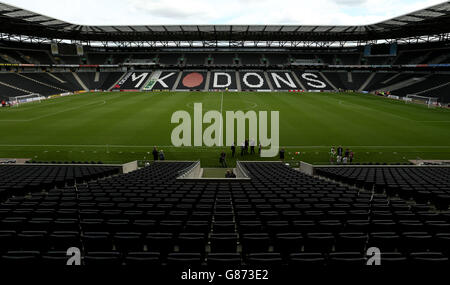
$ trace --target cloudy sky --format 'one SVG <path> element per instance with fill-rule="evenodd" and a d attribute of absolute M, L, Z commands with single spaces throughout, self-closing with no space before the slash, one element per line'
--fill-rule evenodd
<path fill-rule="evenodd" d="M 2 2 L 76 24 L 91 25 L 139 25 L 180 24 L 299 24 L 324 25 L 356 25 L 371 24 L 444 2 L 440 0 L 85 0 L 0 0 Z"/>

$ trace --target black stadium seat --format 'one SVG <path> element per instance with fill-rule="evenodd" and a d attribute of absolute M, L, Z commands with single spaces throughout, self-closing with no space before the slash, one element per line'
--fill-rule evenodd
<path fill-rule="evenodd" d="M 49 247 L 54 250 L 66 250 L 71 247 L 76 247 L 80 248 L 81 244 L 80 235 L 78 232 L 74 231 L 56 231 L 49 233 L 48 238 L 49 243 Z"/>
<path fill-rule="evenodd" d="M 200 253 L 170 253 L 167 258 L 167 262 L 170 267 L 175 268 L 194 268 L 199 266 L 203 263 Z"/>
<path fill-rule="evenodd" d="M 124 258 L 124 261 L 125 265 L 130 266 L 157 266 L 161 264 L 160 255 L 158 252 L 145 252 L 139 251 L 141 252 L 128 252 Z"/>
<path fill-rule="evenodd" d="M 360 267 L 366 265 L 366 258 L 359 252 L 333 252 L 329 254 L 328 261 L 328 265 L 333 266 L 345 266 Z"/>
<path fill-rule="evenodd" d="M 178 243 L 180 252 L 195 253 L 199 253 L 203 254 L 205 251 L 205 245 L 206 241 L 205 234 L 201 233 L 181 233 L 178 238 Z"/>
<path fill-rule="evenodd" d="M 296 253 L 300 253 L 302 251 L 304 240 L 302 234 L 298 233 L 279 233 L 281 234 L 277 234 L 275 240 L 274 244 L 275 246 L 275 250 L 279 252 L 286 257 L 290 254 Z"/>
<path fill-rule="evenodd" d="M 8 251 L 1 256 L 0 260 L 0 264 L 4 265 L 5 266 L 25 266 L 36 265 L 40 260 L 40 253 L 37 251 Z"/>
<path fill-rule="evenodd" d="M 211 242 L 211 252 L 216 253 L 232 253 L 237 252 L 237 234 L 233 233 L 233 234 L 224 233 L 226 234 L 221 234 L 213 233 L 210 238 Z"/>
<path fill-rule="evenodd" d="M 84 256 L 83 260 L 85 265 L 92 266 L 118 266 L 122 264 L 122 260 L 121 256 L 119 252 L 109 251 L 102 252 L 98 251 L 100 252 L 90 252 L 86 255 Z"/>
<path fill-rule="evenodd" d="M 449 264 L 449 258 L 444 256 L 442 253 L 436 252 L 412 252 L 410 255 L 410 260 L 413 265 L 443 265 L 448 266 Z"/>
<path fill-rule="evenodd" d="M 264 268 L 271 267 L 269 268 L 276 269 L 283 264 L 283 261 L 281 256 L 280 253 L 252 253 L 247 256 L 247 261 L 250 266 L 261 266 Z"/>
<path fill-rule="evenodd" d="M 231 268 L 229 269 L 237 268 L 237 266 L 241 265 L 241 257 L 239 253 L 209 253 L 207 257 L 207 263 L 208 267 L 219 269 L 226 268 Z"/>
<path fill-rule="evenodd" d="M 271 243 L 269 235 L 266 233 L 255 233 L 251 234 L 244 234 L 242 238 L 242 248 L 243 252 L 247 254 L 252 253 L 259 253 L 268 252 L 269 248 L 269 246 Z"/>
<path fill-rule="evenodd" d="M 294 253 L 290 255 L 289 260 L 289 265 L 293 268 L 305 267 L 312 266 L 325 266 L 326 264 L 326 259 L 322 253 L 314 253 L 310 252 L 312 253 Z"/>
<path fill-rule="evenodd" d="M 84 232 L 83 235 L 82 240 L 85 250 L 88 252 L 104 251 L 108 251 L 112 250 L 112 242 L 109 233 L 105 232 Z"/>
<path fill-rule="evenodd" d="M 120 252 L 124 253 L 136 251 L 142 251 L 143 249 L 143 243 L 142 236 L 140 233 L 130 232 L 117 232 L 113 237 L 113 242 L 115 246 L 116 249 Z"/>
<path fill-rule="evenodd" d="M 41 255 L 42 263 L 46 266 L 59 266 L 61 267 L 66 265 L 69 258 L 66 253 L 68 253 L 65 251 L 47 251 L 49 252 L 41 253 Z"/>

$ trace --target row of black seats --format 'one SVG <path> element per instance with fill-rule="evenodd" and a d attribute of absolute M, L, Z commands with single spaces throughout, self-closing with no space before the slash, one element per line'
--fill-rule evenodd
<path fill-rule="evenodd" d="M 46 166 L 30 165 L 0 165 L 0 200 L 3 200 L 13 195 L 24 195 L 31 192 L 51 189 L 57 187 L 63 187 L 67 184 L 72 185 L 76 183 L 83 183 L 92 180 L 101 178 L 119 173 L 121 169 L 120 167 L 104 166 L 60 166 L 50 165 Z"/>
<path fill-rule="evenodd" d="M 370 211 L 391 214 L 404 212 L 414 214 L 410 208 L 403 205 L 392 205 L 361 203 L 338 203 L 334 204 L 326 203 L 279 203 L 262 202 L 254 203 L 240 203 L 232 205 L 226 205 L 201 201 L 197 203 L 193 201 L 184 200 L 179 203 L 174 202 L 156 203 L 152 203 L 145 201 L 138 201 L 139 199 L 128 201 L 124 201 L 120 199 L 108 200 L 98 199 L 91 201 L 75 201 L 63 199 L 61 200 L 49 200 L 40 202 L 16 201 L 11 201 L 0 204 L 4 210 L 11 210 L 28 209 L 32 210 L 37 209 L 82 209 L 89 209 L 127 211 L 152 211 L 157 212 L 186 211 L 190 213 L 198 211 L 210 211 L 215 207 L 217 211 L 226 213 L 234 210 L 238 212 L 252 211 L 257 214 L 265 212 L 275 212 L 279 214 L 286 212 L 299 213 L 304 214 L 318 212 L 326 213 L 344 211 L 342 212 Z M 416 208 L 417 211 L 423 211 Z"/>
<path fill-rule="evenodd" d="M 321 252 L 346 251 L 363 252 L 370 247 L 377 247 L 383 252 L 392 252 L 397 251 L 405 253 L 420 251 L 441 251 L 448 257 L 450 253 L 450 233 L 440 233 L 433 235 L 426 232 L 404 232 L 400 234 L 393 232 L 373 232 L 369 234 L 360 232 L 344 232 L 335 234 L 323 232 L 293 233 L 277 233 L 273 235 L 266 233 L 245 233 L 241 234 L 233 233 L 194 233 L 184 232 L 179 234 L 152 232 L 148 233 L 136 232 L 107 232 L 85 231 L 81 233 L 77 231 L 56 231 L 50 232 L 42 230 L 27 231 L 1 230 L 0 235 L 0 252 L 15 250 L 33 250 L 37 251 L 56 250 L 66 250 L 71 247 L 84 247 L 86 252 L 97 251 L 109 251 L 115 249 L 122 252 L 137 251 L 148 251 L 164 253 L 172 252 L 176 248 L 181 252 L 195 253 L 218 252 L 233 252 L 254 253 L 275 251 L 287 255 L 291 253 L 308 252 Z"/>
<path fill-rule="evenodd" d="M 450 203 L 450 167 L 433 167 L 425 166 L 423 167 L 387 167 L 383 168 L 379 167 L 372 168 L 362 167 L 340 167 L 316 168 L 316 174 L 351 185 L 370 190 L 374 189 L 375 191 L 380 193 L 385 192 L 389 195 L 398 195 L 405 199 L 413 199 L 420 203 L 433 202 L 439 210 L 448 210 Z"/>
<path fill-rule="evenodd" d="M 297 220 L 289 221 L 285 220 L 277 221 L 269 220 L 264 222 L 257 220 L 227 221 L 211 221 L 210 217 L 205 217 L 209 220 L 189 220 L 185 222 L 178 220 L 163 220 L 159 221 L 148 219 L 109 219 L 87 218 L 81 220 L 74 218 L 44 218 L 8 217 L 0 220 L 0 228 L 6 230 L 14 230 L 18 231 L 27 230 L 87 230 L 115 232 L 127 231 L 148 233 L 151 232 L 172 232 L 175 234 L 186 232 L 213 233 L 232 233 L 236 232 L 245 233 L 253 233 L 264 232 L 274 235 L 278 233 L 294 232 L 298 233 L 317 232 L 327 232 L 336 233 L 345 231 L 348 232 L 361 232 L 365 233 L 378 232 L 428 232 L 432 234 L 445 233 L 450 233 L 450 223 L 445 221 L 433 220 L 423 222 L 416 220 L 402 220 L 398 221 L 390 220 L 348 220 L 344 221 L 334 220 Z"/>
<path fill-rule="evenodd" d="M 285 263 L 290 254 L 301 254 L 307 252 L 363 251 L 374 243 L 383 251 L 398 251 L 407 254 L 419 251 L 439 252 L 444 256 L 448 255 L 448 214 L 438 213 L 427 205 L 411 205 L 401 198 L 392 199 L 383 194 L 372 195 L 308 176 L 279 163 L 242 163 L 251 176 L 251 182 L 190 182 L 185 185 L 174 178 L 193 163 L 166 163 L 158 163 L 131 173 L 59 190 L 50 191 L 45 195 L 40 194 L 10 199 L 2 205 L 1 228 L 22 239 L 33 233 L 41 237 L 64 233 L 61 242 L 68 241 L 64 246 L 70 246 L 76 240 L 86 253 L 118 251 L 123 255 L 130 251 L 156 252 L 164 260 L 168 254 L 198 254 L 202 256 L 211 253 L 242 253 L 245 260 L 251 254 L 281 255 Z M 40 251 L 55 250 L 55 245 L 39 249 Z M 351 243 L 352 247 L 344 247 L 343 242 Z M 4 247 L 5 252 L 15 249 Z M 385 244 L 392 245 L 385 250 Z"/>
<path fill-rule="evenodd" d="M 299 253 L 291 254 L 284 260 L 280 253 L 257 253 L 251 254 L 244 258 L 238 253 L 209 253 L 206 258 L 198 253 L 169 253 L 164 261 L 160 259 L 160 254 L 153 252 L 130 252 L 125 255 L 114 251 L 107 252 L 92 252 L 83 256 L 80 264 L 91 266 L 119 265 L 136 266 L 152 266 L 152 268 L 175 270 L 191 268 L 237 268 L 244 265 L 255 267 L 269 268 L 273 271 L 287 269 L 292 265 L 292 269 L 308 266 L 365 266 L 368 262 L 368 257 L 356 252 L 336 252 L 328 254 L 318 253 Z M 9 251 L 1 256 L 0 265 L 28 265 L 43 264 L 57 266 L 66 265 L 68 258 L 65 251 L 50 251 L 42 254 L 35 251 Z M 397 252 L 391 253 L 381 253 L 379 265 L 386 266 L 419 265 L 448 265 L 449 259 L 438 252 L 416 252 L 406 255 Z"/>
<path fill-rule="evenodd" d="M 30 202 L 17 202 L 19 201 L 1 203 L 0 214 L 0 218 L 4 214 L 16 211 L 22 211 L 26 213 L 30 211 L 46 211 L 50 213 L 59 211 L 87 213 L 95 211 L 99 214 L 103 213 L 134 213 L 138 216 L 144 215 L 161 215 L 157 213 L 165 213 L 161 216 L 166 216 L 177 213 L 185 213 L 194 215 L 207 212 L 211 215 L 213 212 L 225 215 L 232 213 L 236 216 L 245 215 L 254 215 L 258 216 L 266 212 L 293 217 L 307 215 L 315 216 L 322 218 L 327 216 L 336 217 L 343 213 L 350 216 L 354 215 L 369 216 L 390 216 L 394 219 L 409 219 L 418 216 L 435 215 L 447 219 L 449 212 L 432 212 L 433 208 L 429 205 L 424 204 L 406 205 L 389 205 L 381 204 L 359 203 L 351 204 L 347 203 L 331 204 L 320 203 L 282 204 L 267 204 L 269 203 L 247 204 L 222 205 L 207 203 L 192 203 L 190 204 L 185 201 L 179 204 L 170 203 L 124 202 L 99 202 L 93 203 L 87 202 L 79 203 L 75 203 L 71 201 L 60 200 L 56 201 Z"/>

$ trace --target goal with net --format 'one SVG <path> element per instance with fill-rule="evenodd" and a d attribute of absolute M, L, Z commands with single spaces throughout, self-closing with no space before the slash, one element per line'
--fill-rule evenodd
<path fill-rule="evenodd" d="M 411 94 L 407 94 L 409 95 L 406 95 L 404 100 L 406 103 L 411 102 L 424 104 L 428 106 L 430 108 L 438 106 L 438 98 L 432 97 L 423 96 Z"/>
<path fill-rule="evenodd" d="M 9 97 L 9 101 L 12 106 L 18 106 L 21 104 L 32 102 L 41 102 L 42 98 L 43 99 L 45 98 L 39 94 L 35 93 L 33 93 L 31 94 L 23 95 L 19 96 Z"/>

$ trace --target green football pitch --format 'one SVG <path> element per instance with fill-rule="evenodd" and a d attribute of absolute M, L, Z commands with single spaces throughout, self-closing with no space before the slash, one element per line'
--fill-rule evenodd
<path fill-rule="evenodd" d="M 299 93 L 227 92 L 223 93 L 189 92 L 158 92 L 140 93 L 111 92 L 107 93 L 90 93 L 47 100 L 40 103 L 30 103 L 11 108 L 0 108 L 0 158 L 29 158 L 36 161 L 101 161 L 105 163 L 116 163 L 150 159 L 153 146 L 163 149 L 167 160 L 201 160 L 203 166 L 216 167 L 219 163 L 219 155 L 222 150 L 226 150 L 228 166 L 233 166 L 235 162 L 228 147 L 172 147 L 171 142 L 171 132 L 176 125 L 170 123 L 173 112 L 183 110 L 193 113 L 193 103 L 203 103 L 203 111 L 213 110 L 232 111 L 279 111 L 280 121 L 280 145 L 286 149 L 286 161 L 292 162 L 301 160 L 316 164 L 329 163 L 329 147 L 341 145 L 354 151 L 355 161 L 360 163 L 371 162 L 404 163 L 411 159 L 450 159 L 450 110 L 437 108 L 430 109 L 422 105 L 405 103 L 371 95 L 342 93 Z M 256 155 L 236 156 L 240 160 L 261 160 Z"/>

